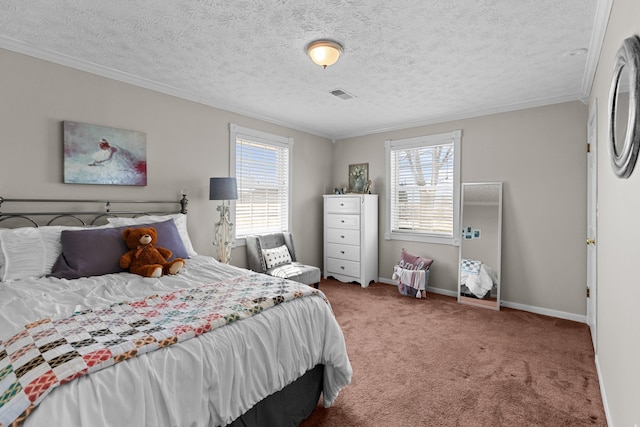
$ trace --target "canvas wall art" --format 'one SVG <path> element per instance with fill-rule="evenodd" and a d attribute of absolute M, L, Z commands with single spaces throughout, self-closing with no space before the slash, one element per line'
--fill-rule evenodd
<path fill-rule="evenodd" d="M 64 156 L 64 183 L 124 185 L 145 186 L 147 181 L 146 133 L 75 122 L 71 121 L 63 121 Z"/>

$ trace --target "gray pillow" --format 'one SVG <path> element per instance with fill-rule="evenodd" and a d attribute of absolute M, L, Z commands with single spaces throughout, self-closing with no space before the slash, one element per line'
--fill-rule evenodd
<path fill-rule="evenodd" d="M 169 259 L 179 258 L 188 259 L 189 255 L 176 224 L 173 219 L 169 219 L 162 222 L 156 222 L 144 224 L 140 224 L 118 227 L 117 228 L 121 229 L 121 236 L 124 229 L 129 228 L 133 229 L 142 227 L 146 228 L 150 227 L 154 227 L 158 234 L 156 246 L 165 248 L 172 251 L 172 257 Z"/>
<path fill-rule="evenodd" d="M 69 230 L 62 231 L 61 236 L 62 252 L 53 267 L 51 276 L 59 278 L 72 279 L 122 272 L 119 262 L 122 255 L 126 253 L 128 249 L 122 235 L 125 228 L 154 227 L 158 233 L 157 246 L 166 248 L 173 252 L 172 259 L 176 257 L 187 258 L 187 253 L 173 220 L 163 222 L 150 224 L 140 224 L 129 226 L 97 229 Z"/>

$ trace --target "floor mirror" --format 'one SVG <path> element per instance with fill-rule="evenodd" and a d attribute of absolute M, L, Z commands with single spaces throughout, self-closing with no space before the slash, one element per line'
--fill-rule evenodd
<path fill-rule="evenodd" d="M 459 257 L 458 288 L 458 302 L 498 310 L 500 309 L 502 209 L 502 182 L 475 182 L 473 183 L 463 183 L 461 187 L 461 210 L 460 217 L 462 234 L 460 242 Z"/>

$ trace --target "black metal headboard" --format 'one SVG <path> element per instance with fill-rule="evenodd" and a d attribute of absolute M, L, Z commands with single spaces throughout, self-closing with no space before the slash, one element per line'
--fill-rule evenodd
<path fill-rule="evenodd" d="M 187 213 L 188 200 L 185 193 L 180 200 L 170 201 L 138 200 L 90 200 L 68 199 L 10 199 L 0 197 L 0 228 L 4 227 L 11 228 L 18 222 L 26 222 L 31 226 L 37 227 L 47 225 L 69 225 L 70 221 L 77 225 L 78 221 L 82 225 L 97 225 L 100 221 L 110 217 L 127 216 L 131 217 L 155 214 Z M 8 203 L 15 203 L 16 212 L 3 212 L 4 204 Z M 61 211 L 51 207 L 59 206 L 62 202 L 73 209 Z M 112 205 L 118 205 L 118 209 L 114 210 Z M 17 211 L 21 209 L 28 209 L 28 211 Z"/>

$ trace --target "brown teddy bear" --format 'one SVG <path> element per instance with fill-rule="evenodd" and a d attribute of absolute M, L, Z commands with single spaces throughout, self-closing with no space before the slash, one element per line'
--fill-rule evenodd
<path fill-rule="evenodd" d="M 166 260 L 172 256 L 172 251 L 168 249 L 154 246 L 157 239 L 157 232 L 154 227 L 147 228 L 128 228 L 123 231 L 123 237 L 127 246 L 130 250 L 120 257 L 120 267 L 127 269 L 132 273 L 147 277 L 156 278 L 166 274 L 176 274 L 185 266 L 185 262 L 182 258 L 177 258 L 169 262 Z"/>

